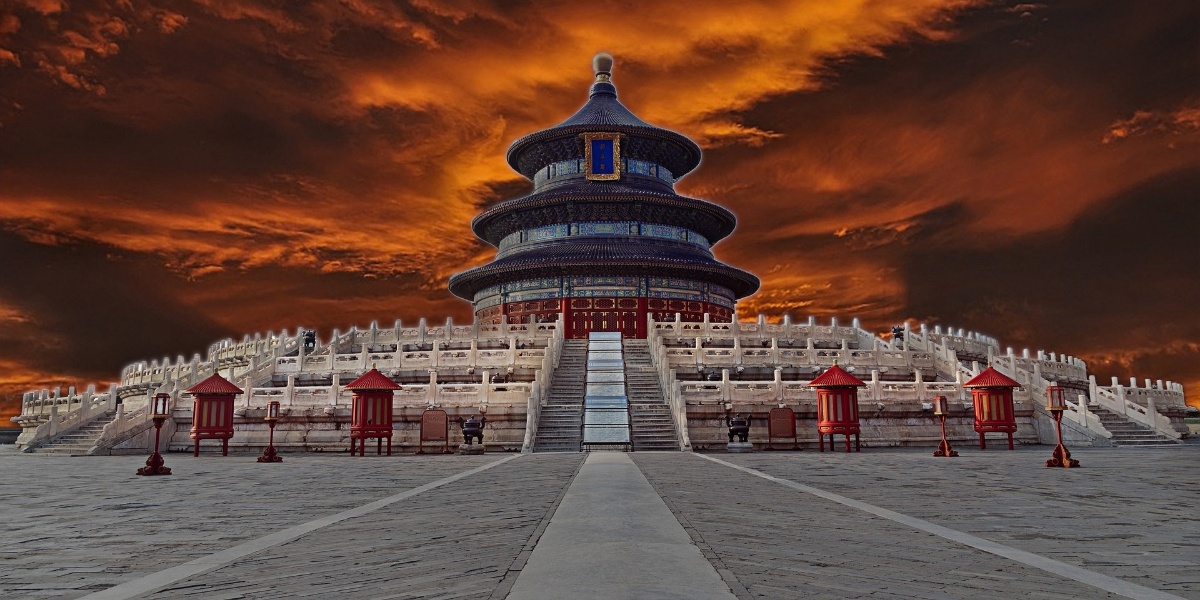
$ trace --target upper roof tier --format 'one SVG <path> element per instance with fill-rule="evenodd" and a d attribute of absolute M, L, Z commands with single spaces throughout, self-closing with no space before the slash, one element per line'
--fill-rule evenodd
<path fill-rule="evenodd" d="M 696 168 L 701 161 L 701 151 L 698 145 L 681 134 L 651 125 L 641 120 L 618 101 L 615 86 L 610 82 L 612 57 L 606 54 L 598 54 L 593 62 L 596 79 L 591 87 L 588 101 L 577 113 L 556 126 L 530 134 L 515 141 L 508 151 L 507 160 L 512 168 L 531 180 L 539 170 L 553 163 L 584 156 L 584 145 L 579 135 L 583 133 L 606 132 L 625 134 L 626 138 L 621 144 L 621 153 L 623 157 L 647 161 L 663 166 L 677 179 Z"/>
<path fill-rule="evenodd" d="M 605 184 L 602 192 L 591 186 L 568 186 L 503 202 L 484 211 L 472 221 L 472 229 L 481 239 L 498 246 L 501 239 L 518 230 L 552 224 L 582 221 L 645 221 L 685 227 L 702 235 L 713 244 L 727 236 L 734 230 L 736 219 L 732 212 L 716 204 L 704 200 L 639 188 L 619 182 Z"/>

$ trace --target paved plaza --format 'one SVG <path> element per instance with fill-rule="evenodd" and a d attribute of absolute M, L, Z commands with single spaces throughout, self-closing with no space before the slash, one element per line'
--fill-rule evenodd
<path fill-rule="evenodd" d="M 1044 469 L 1051 447 L 980 451 L 960 446 L 960 458 L 933 458 L 930 449 L 865 450 L 861 453 L 769 452 L 746 454 L 641 453 L 438 455 L 352 458 L 344 454 L 287 454 L 282 464 L 258 464 L 252 455 L 166 455 L 171 477 L 135 477 L 146 457 L 67 457 L 18 455 L 12 446 L 0 446 L 0 598 L 548 598 L 1049 598 L 1200 598 L 1200 445 L 1158 449 L 1076 449 L 1082 469 Z"/>

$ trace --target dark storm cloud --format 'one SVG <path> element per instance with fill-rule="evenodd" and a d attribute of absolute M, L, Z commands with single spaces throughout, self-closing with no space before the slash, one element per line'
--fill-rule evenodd
<path fill-rule="evenodd" d="M 1027 237 L 982 239 L 972 246 L 925 243 L 919 238 L 907 248 L 900 268 L 907 285 L 906 312 L 958 318 L 958 325 L 986 330 L 1006 341 L 1044 348 L 1056 346 L 1074 354 L 1102 355 L 1160 349 L 1175 340 L 1200 340 L 1200 320 L 1195 318 L 1195 302 L 1200 296 L 1200 214 L 1195 205 L 1196 191 L 1200 189 L 1200 168 L 1168 173 L 1092 206 L 1089 212 L 1066 228 Z"/>
<path fill-rule="evenodd" d="M 212 320 L 205 312 L 187 303 L 187 295 L 179 292 L 183 282 L 163 275 L 155 261 L 137 257 L 127 260 L 112 256 L 113 249 L 84 243 L 37 244 L 8 232 L 0 232 L 0 282 L 0 302 L 9 316 L 0 329 L 0 361 L 21 366 L 32 379 L 44 374 L 83 379 L 113 379 L 134 357 L 149 358 L 204 351 L 210 342 L 230 332 Z"/>
<path fill-rule="evenodd" d="M 1196 191 L 1200 189 L 1200 168 L 1163 175 L 1094 206 L 1089 213 L 1066 229 L 1019 240 L 1000 239 L 971 248 L 912 245 L 902 268 L 908 290 L 905 309 L 912 315 L 932 315 L 934 321 L 953 319 L 951 324 L 985 331 L 1018 348 L 1053 349 L 1086 358 L 1105 384 L 1109 376 L 1178 380 L 1195 376 L 1195 365 L 1200 363 L 1200 322 L 1194 314 L 1200 295 L 1200 213 L 1195 206 Z"/>

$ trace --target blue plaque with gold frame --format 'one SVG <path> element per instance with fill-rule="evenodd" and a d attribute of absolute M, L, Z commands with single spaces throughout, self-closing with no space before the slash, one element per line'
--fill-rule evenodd
<path fill-rule="evenodd" d="M 585 175 L 587 180 L 604 181 L 618 180 L 621 176 L 620 133 L 585 133 L 580 136 L 584 139 L 585 159 Z"/>

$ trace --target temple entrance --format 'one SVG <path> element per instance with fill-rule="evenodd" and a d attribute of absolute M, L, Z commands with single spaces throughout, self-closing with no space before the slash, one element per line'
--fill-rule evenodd
<path fill-rule="evenodd" d="M 555 322 L 561 314 L 565 327 L 564 336 L 568 339 L 586 339 L 591 332 L 620 332 L 624 338 L 644 339 L 647 335 L 647 318 L 652 314 L 657 321 L 672 321 L 677 314 L 685 322 L 701 322 L 707 312 L 711 322 L 730 322 L 733 318 L 733 311 L 726 307 L 705 302 L 685 300 L 625 297 L 621 298 L 572 298 L 565 301 L 558 299 L 509 303 L 485 309 L 476 315 L 481 323 L 499 324 L 504 317 L 510 323 Z"/>
<path fill-rule="evenodd" d="M 568 328 L 564 334 L 567 339 L 578 339 L 587 338 L 590 332 L 620 332 L 624 338 L 646 338 L 644 304 L 639 299 L 627 298 L 620 299 L 606 298 L 575 298 L 568 301 L 564 320 Z"/>

